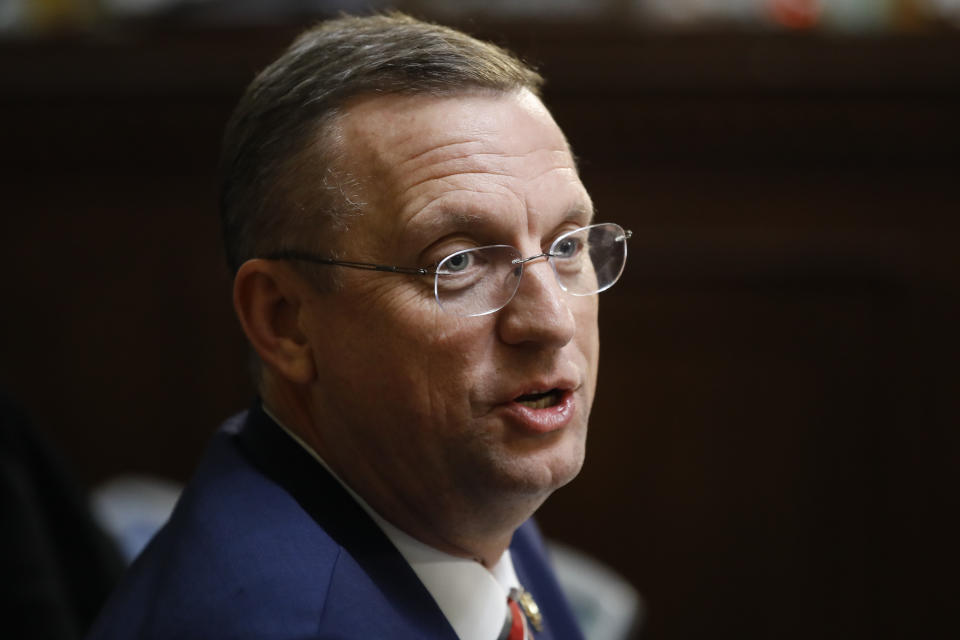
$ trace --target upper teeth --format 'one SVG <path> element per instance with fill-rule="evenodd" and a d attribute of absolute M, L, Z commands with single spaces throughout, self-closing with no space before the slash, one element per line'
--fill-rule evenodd
<path fill-rule="evenodd" d="M 544 392 L 542 396 L 538 398 L 531 398 L 518 400 L 519 403 L 530 408 L 539 409 L 546 408 L 553 405 L 555 402 L 555 394 L 550 392 Z"/>

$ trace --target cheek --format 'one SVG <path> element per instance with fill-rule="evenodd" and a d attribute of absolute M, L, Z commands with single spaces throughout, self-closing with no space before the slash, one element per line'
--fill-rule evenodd
<path fill-rule="evenodd" d="M 476 386 L 482 384 L 483 372 L 489 360 L 486 355 L 492 330 L 485 319 L 461 319 L 442 313 L 431 298 L 425 306 L 417 296 L 401 297 L 391 298 L 389 307 L 381 308 L 380 321 L 362 329 L 360 338 L 370 371 L 379 377 L 380 396 L 405 414 L 404 419 L 426 424 L 462 421 L 469 410 L 470 392 Z M 452 428 L 447 423 L 443 428 Z"/>
<path fill-rule="evenodd" d="M 587 379 L 589 383 L 591 403 L 598 373 L 599 359 L 599 340 L 597 296 L 589 296 L 579 300 L 589 303 L 576 311 L 577 327 L 577 334 L 575 339 L 578 350 L 584 359 Z"/>
<path fill-rule="evenodd" d="M 574 310 L 577 327 L 577 335 L 576 340 L 592 363 L 597 359 L 599 348 L 599 330 L 598 325 L 599 301 L 597 295 L 576 298 L 579 304 Z"/>
<path fill-rule="evenodd" d="M 490 375 L 487 370 L 491 367 L 491 346 L 494 335 L 487 319 L 472 318 L 463 320 L 442 314 L 431 327 L 423 329 L 427 332 L 418 348 L 421 359 L 416 371 L 410 372 L 417 377 L 410 382 L 420 387 L 422 379 L 430 379 L 428 389 L 432 403 L 436 409 L 454 413 L 451 418 L 464 419 L 462 413 L 467 410 L 473 391 L 484 388 Z"/>

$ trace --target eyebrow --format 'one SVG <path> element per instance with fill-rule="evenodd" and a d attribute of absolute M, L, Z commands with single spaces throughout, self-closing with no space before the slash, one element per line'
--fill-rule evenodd
<path fill-rule="evenodd" d="M 416 223 L 413 227 L 416 237 L 431 237 L 441 233 L 445 234 L 473 228 L 483 225 L 485 217 L 483 213 L 472 213 L 459 208 L 443 208 L 438 215 L 434 215 L 428 220 Z"/>
<path fill-rule="evenodd" d="M 481 213 L 472 213 L 459 209 L 444 209 L 441 216 L 437 217 L 438 222 L 436 226 L 447 225 L 459 228 L 463 228 L 483 224 L 487 217 Z"/>
<path fill-rule="evenodd" d="M 451 208 L 442 209 L 440 216 L 436 216 L 432 222 L 426 224 L 425 227 L 433 228 L 447 226 L 457 229 L 486 224 L 487 218 L 483 213 L 473 213 L 462 208 Z M 590 201 L 586 203 L 576 203 L 568 206 L 560 221 L 584 220 L 586 224 L 592 223 L 596 212 Z"/>
<path fill-rule="evenodd" d="M 585 218 L 586 225 L 592 224 L 595 218 L 596 210 L 592 203 L 588 200 L 586 205 L 579 203 L 568 208 L 567 213 L 564 218 L 564 220 L 575 220 L 582 217 Z"/>
<path fill-rule="evenodd" d="M 478 207 L 474 212 L 462 206 L 451 206 L 442 208 L 439 214 L 434 216 L 429 220 L 416 225 L 415 236 L 424 240 L 455 233 L 483 229 L 496 230 L 499 225 L 490 221 L 484 210 Z M 567 207 L 562 217 L 558 219 L 558 224 L 573 221 L 587 225 L 593 222 L 596 211 L 588 199 L 586 202 L 576 202 Z"/>

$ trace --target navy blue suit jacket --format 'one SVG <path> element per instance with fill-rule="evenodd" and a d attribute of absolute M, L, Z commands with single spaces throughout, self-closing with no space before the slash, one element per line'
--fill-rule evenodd
<path fill-rule="evenodd" d="M 171 518 L 135 562 L 91 629 L 88 640 L 175 639 L 181 640 L 351 638 L 379 639 L 434 638 L 456 640 L 456 635 L 425 587 L 382 531 L 329 473 L 258 408 L 229 420 L 215 436 L 193 480 L 188 485 Z M 540 537 L 532 521 L 517 530 L 510 549 L 520 583 L 531 592 L 544 614 L 544 632 L 534 634 L 537 640 L 581 640 L 580 631 L 547 563 Z"/>

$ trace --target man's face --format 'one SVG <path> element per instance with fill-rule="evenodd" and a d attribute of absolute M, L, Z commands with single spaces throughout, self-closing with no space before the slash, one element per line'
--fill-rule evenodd
<path fill-rule="evenodd" d="M 497 500 L 541 500 L 574 477 L 583 463 L 588 416 L 594 394 L 598 355 L 597 296 L 575 297 L 562 292 L 548 263 L 538 260 L 527 265 L 516 297 L 499 312 L 477 317 L 456 317 L 441 310 L 434 297 L 432 277 L 340 269 L 341 290 L 311 298 L 308 327 L 319 377 L 312 394 L 322 453 L 337 472 L 363 495 L 385 496 L 414 513 L 433 508 L 421 503 L 424 496 L 453 514 L 483 508 Z M 352 219 L 335 247 L 340 259 L 404 266 L 430 266 L 457 250 L 494 244 L 514 245 L 525 257 L 543 253 L 558 235 L 591 222 L 592 208 L 562 134 L 540 101 L 528 92 L 504 95 L 472 94 L 454 97 L 384 96 L 360 100 L 347 109 L 338 127 L 345 156 L 339 166 L 356 177 L 364 213 Z M 552 391 L 540 404 L 518 397 Z"/>

